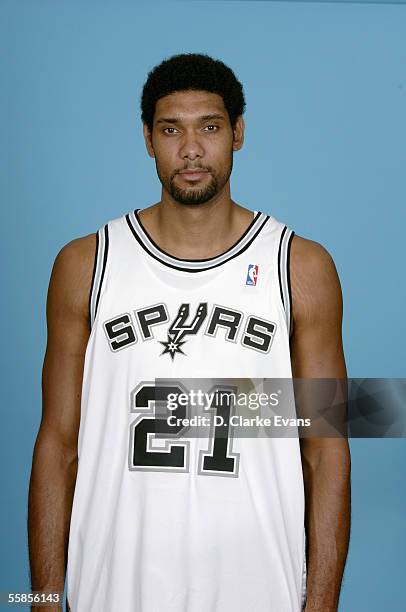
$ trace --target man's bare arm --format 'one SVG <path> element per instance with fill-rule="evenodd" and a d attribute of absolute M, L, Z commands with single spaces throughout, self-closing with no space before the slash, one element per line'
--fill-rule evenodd
<path fill-rule="evenodd" d="M 350 471 L 351 465 L 348 441 L 345 437 L 308 437 L 300 440 L 305 488 L 306 505 L 307 559 L 308 571 L 306 612 L 333 612 L 337 611 L 342 579 L 348 550 L 350 530 Z M 342 344 L 342 297 L 340 284 L 334 263 L 327 251 L 317 243 L 294 236 L 291 247 L 291 276 L 293 331 L 291 346 L 293 376 L 304 379 L 327 378 L 346 380 L 346 369 Z"/>
<path fill-rule="evenodd" d="M 89 334 L 89 296 L 96 246 L 96 235 L 92 234 L 71 242 L 62 249 L 56 258 L 50 280 L 47 302 L 47 320 L 48 336 L 43 368 L 42 383 L 43 400 L 42 417 L 34 449 L 29 492 L 28 513 L 28 536 L 32 591 L 63 591 L 66 567 L 68 538 L 71 512 L 77 469 L 77 441 L 80 419 L 80 405 L 84 358 Z M 45 608 L 33 606 L 32 610 L 38 612 Z M 52 607 L 58 611 L 62 607 Z"/>

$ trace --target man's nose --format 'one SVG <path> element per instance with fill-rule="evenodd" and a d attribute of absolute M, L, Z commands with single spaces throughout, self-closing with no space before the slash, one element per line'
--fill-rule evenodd
<path fill-rule="evenodd" d="M 181 157 L 184 159 L 186 158 L 192 160 L 202 157 L 204 152 L 203 148 L 201 144 L 197 135 L 193 132 L 185 134 L 182 140 L 182 144 L 180 152 Z"/>

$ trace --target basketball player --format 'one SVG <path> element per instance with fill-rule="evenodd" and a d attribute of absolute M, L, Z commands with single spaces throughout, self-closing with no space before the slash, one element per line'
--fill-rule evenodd
<path fill-rule="evenodd" d="M 147 153 L 154 159 L 162 190 L 160 202 L 113 219 L 93 234 L 72 241 L 59 252 L 52 271 L 47 304 L 48 338 L 43 374 L 43 415 L 34 451 L 29 500 L 29 536 L 32 589 L 62 590 L 67 569 L 67 604 L 75 612 L 336 612 L 349 541 L 350 457 L 345 438 L 238 437 L 228 428 L 226 441 L 212 427 L 207 438 L 189 438 L 182 423 L 173 431 L 155 412 L 171 394 L 188 393 L 184 378 L 346 378 L 341 336 L 342 302 L 340 285 L 332 258 L 320 244 L 295 235 L 287 226 L 262 211 L 261 201 L 248 208 L 232 201 L 230 188 L 233 154 L 243 146 L 245 104 L 242 86 L 228 66 L 205 55 L 183 54 L 164 61 L 148 75 L 140 102 Z M 180 405 L 173 414 L 186 418 L 189 407 Z M 251 180 L 266 182 L 268 177 L 258 174 Z"/>

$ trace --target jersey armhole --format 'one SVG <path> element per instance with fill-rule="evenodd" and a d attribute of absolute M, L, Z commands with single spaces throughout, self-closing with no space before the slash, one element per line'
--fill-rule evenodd
<path fill-rule="evenodd" d="M 293 329 L 293 322 L 291 312 L 291 306 L 292 302 L 291 295 L 290 268 L 290 252 L 292 239 L 295 232 L 286 226 L 284 226 L 280 237 L 278 253 L 278 274 L 281 299 L 285 314 L 286 324 L 289 337 L 292 335 Z"/>
<path fill-rule="evenodd" d="M 106 224 L 96 232 L 96 249 L 91 286 L 89 298 L 89 316 L 90 328 L 92 329 L 94 321 L 96 317 L 98 307 L 106 269 L 109 244 L 109 238 L 108 225 Z"/>

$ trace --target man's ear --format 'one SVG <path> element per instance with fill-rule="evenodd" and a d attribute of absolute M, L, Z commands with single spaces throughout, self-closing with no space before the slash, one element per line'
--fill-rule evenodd
<path fill-rule="evenodd" d="M 152 144 L 152 135 L 146 123 L 144 123 L 143 126 L 143 131 L 145 143 L 147 150 L 149 156 L 153 158 L 155 157 L 155 155 L 154 150 Z"/>
<path fill-rule="evenodd" d="M 243 117 L 239 116 L 236 121 L 235 125 L 233 129 L 233 150 L 236 151 L 240 150 L 242 148 L 244 141 L 244 137 L 245 123 Z"/>

